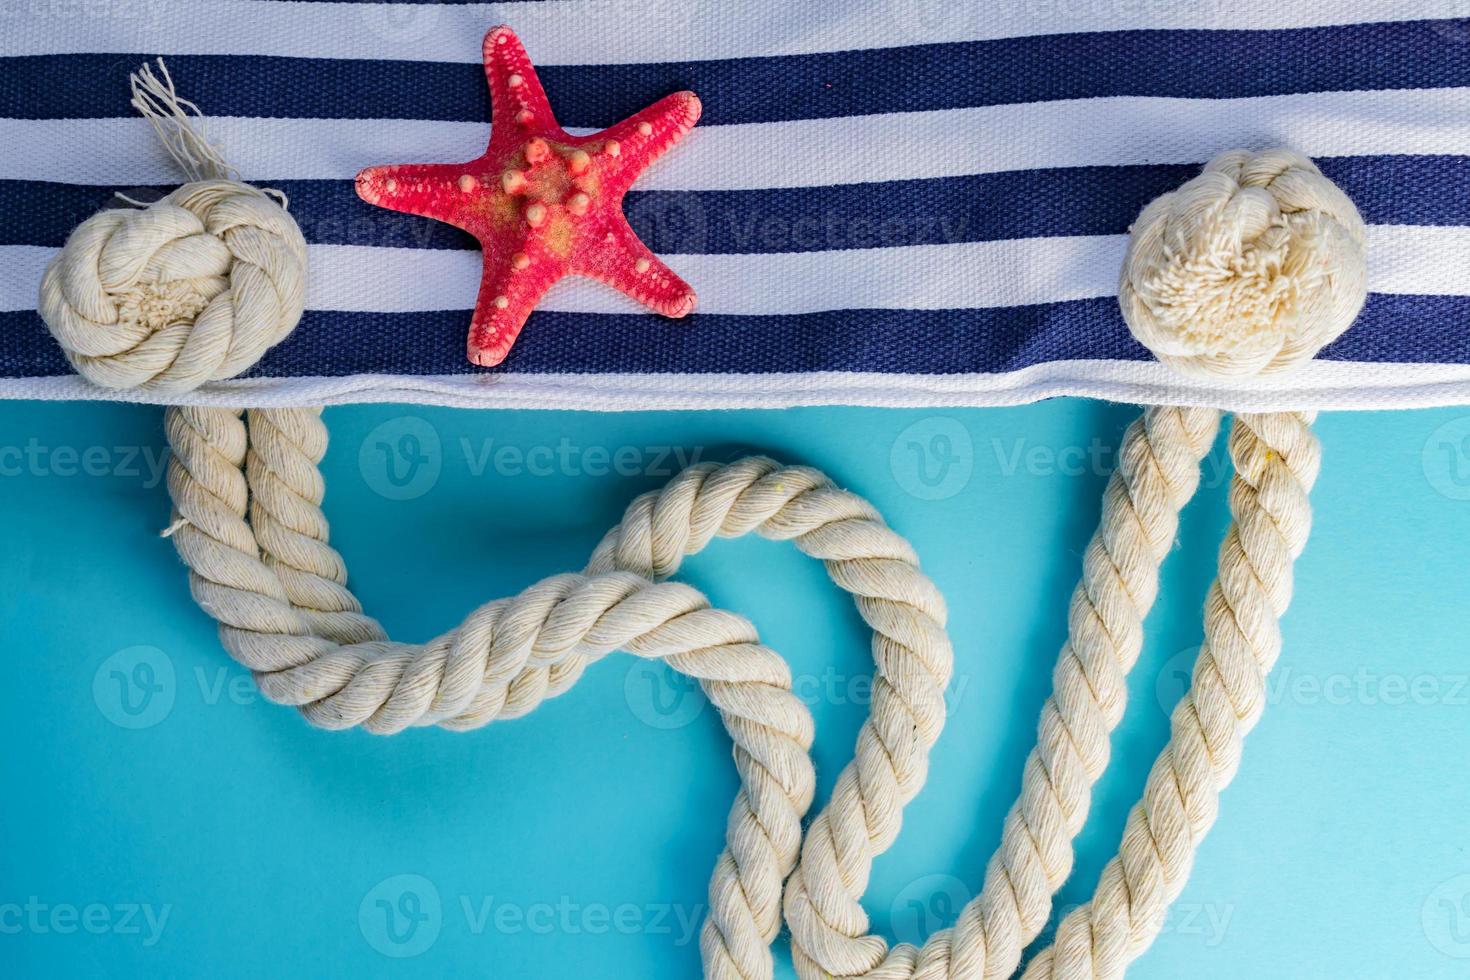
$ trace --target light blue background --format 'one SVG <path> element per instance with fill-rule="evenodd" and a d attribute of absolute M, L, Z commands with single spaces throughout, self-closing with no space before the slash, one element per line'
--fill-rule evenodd
<path fill-rule="evenodd" d="M 619 654 L 592 668 L 573 691 L 524 719 L 469 733 L 418 731 L 391 738 L 313 731 L 294 712 L 260 701 L 187 594 L 184 569 L 157 532 L 168 520 L 166 493 L 148 471 L 163 449 L 158 408 L 14 403 L 0 406 L 0 745 L 0 974 L 8 976 L 512 976 L 534 978 L 684 978 L 698 973 L 697 925 L 736 779 L 715 713 L 668 674 Z M 1061 400 L 1013 410 L 645 414 L 520 413 L 371 406 L 329 410 L 328 513 L 364 604 L 400 639 L 427 639 L 479 603 L 579 565 L 634 493 L 663 483 L 662 446 L 723 460 L 747 446 L 818 467 L 873 501 L 914 544 L 949 600 L 957 666 L 951 718 L 897 845 L 878 861 L 866 902 L 878 931 L 915 940 L 959 905 L 978 881 L 1018 787 L 1112 451 L 1135 408 Z M 1470 410 L 1324 416 L 1315 532 L 1302 561 L 1271 701 L 1177 909 L 1132 977 L 1450 978 L 1470 973 L 1470 782 L 1464 773 L 1470 734 Z M 790 546 L 753 539 L 718 543 L 688 564 L 684 578 L 757 623 L 765 642 L 790 658 L 817 719 L 820 801 L 849 754 L 866 705 L 867 635 L 847 599 Z M 1086 899 L 1168 730 L 1163 703 L 1179 696 L 1227 511 L 1217 469 L 1182 524 L 1108 774 L 1099 787 L 1064 906 Z M 381 900 L 420 919 L 390 934 Z M 140 911 L 125 923 L 128 905 L 168 914 L 157 936 Z M 587 475 L 614 460 L 637 475 Z M 401 486 L 383 468 L 395 455 Z"/>

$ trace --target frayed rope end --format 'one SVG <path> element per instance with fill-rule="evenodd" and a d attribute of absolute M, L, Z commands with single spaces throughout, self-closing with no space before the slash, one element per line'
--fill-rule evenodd
<path fill-rule="evenodd" d="M 221 179 L 239 181 L 240 174 L 207 139 L 203 112 L 195 103 L 178 95 L 162 57 L 157 59 L 158 74 L 146 63 L 130 75 L 132 97 L 131 104 L 150 123 L 169 154 L 191 180 Z"/>

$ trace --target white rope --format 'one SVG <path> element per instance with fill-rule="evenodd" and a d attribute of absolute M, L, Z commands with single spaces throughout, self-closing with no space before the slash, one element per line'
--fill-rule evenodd
<path fill-rule="evenodd" d="M 417 724 L 463 729 L 521 715 L 569 688 L 589 664 L 617 648 L 658 659 L 699 680 L 731 736 L 740 785 L 710 885 L 710 913 L 700 938 L 706 977 L 764 980 L 773 974 L 769 946 L 785 919 L 799 976 L 990 980 L 1011 975 L 1049 917 L 1121 714 L 1163 561 L 1219 426 L 1217 411 L 1153 407 L 1128 429 L 1069 611 L 1069 630 L 1022 782 L 978 897 L 921 948 L 872 936 L 861 903 L 874 859 L 897 839 L 904 807 L 925 783 L 929 751 L 946 721 L 943 694 L 953 667 L 943 599 L 908 546 L 869 505 L 812 470 L 759 459 L 689 468 L 661 491 L 637 497 L 580 573 L 556 576 L 474 610 L 458 627 L 422 645 L 394 642 L 360 609 L 321 510 L 326 433 L 316 410 L 236 410 L 176 407 L 167 411 L 174 540 L 199 605 L 218 621 L 224 647 L 253 673 L 263 693 L 325 728 L 393 733 Z M 40 310 L 74 366 L 98 383 L 175 394 L 244 371 L 300 319 L 306 252 L 295 222 L 266 193 L 229 179 L 228 164 L 189 121 L 199 110 L 179 97 L 163 64 L 133 76 L 135 103 L 194 182 L 142 211 L 106 211 L 79 226 L 42 281 Z M 1063 920 L 1054 944 L 1028 965 L 1027 980 L 1112 980 L 1151 943 L 1167 905 L 1177 896 L 1264 703 L 1264 679 L 1280 652 L 1278 620 L 1291 598 L 1291 565 L 1306 541 L 1319 454 L 1307 414 L 1238 415 L 1232 430 L 1231 524 L 1206 608 L 1206 641 L 1188 694 L 1172 716 L 1173 733 L 1092 900 Z M 1194 373 L 1237 374 L 1286 369 L 1312 356 L 1349 325 L 1363 303 L 1362 223 L 1351 203 L 1302 156 L 1236 151 L 1214 160 L 1199 178 L 1148 206 L 1134 229 L 1120 294 L 1129 329 L 1164 361 Z M 741 617 L 714 609 L 698 591 L 663 580 L 712 540 L 753 532 L 788 541 L 823 563 L 872 629 L 875 672 L 871 710 L 825 810 L 802 832 L 814 785 L 811 714 L 792 694 L 789 668 Z"/>
<path fill-rule="evenodd" d="M 196 104 L 178 95 L 164 60 L 157 58 L 158 73 L 146 64 L 130 75 L 131 105 L 152 127 L 160 142 L 190 181 L 219 180 L 240 181 L 240 174 L 208 139 L 205 130 L 207 119 Z"/>
<path fill-rule="evenodd" d="M 1307 158 L 1286 149 L 1255 154 L 1237 149 L 1215 157 L 1199 176 L 1148 204 L 1133 227 L 1120 283 L 1120 304 L 1131 331 L 1161 361 L 1186 374 L 1205 377 L 1246 376 L 1286 371 L 1309 359 L 1351 325 L 1366 300 L 1365 224 L 1352 201 Z"/>
<path fill-rule="evenodd" d="M 1304 547 L 1312 519 L 1307 496 L 1317 476 L 1321 456 L 1308 414 L 1237 415 L 1229 443 L 1236 470 L 1229 495 L 1234 519 L 1219 553 L 1219 576 L 1209 591 L 1205 612 L 1205 638 L 1188 691 L 1171 715 L 1171 740 L 1154 762 L 1141 801 L 1130 811 L 1119 852 L 1106 867 L 1092 899 L 1062 920 L 1053 945 L 1031 961 L 1023 980 L 1085 977 L 1112 980 L 1153 943 L 1168 907 L 1184 888 L 1197 848 L 1217 816 L 1220 793 L 1239 769 L 1243 738 L 1257 724 L 1266 701 L 1266 678 L 1281 652 L 1279 621 L 1292 596 L 1292 563 Z"/>
<path fill-rule="evenodd" d="M 1312 518 L 1308 498 L 1320 464 L 1320 451 L 1307 413 L 1237 414 L 1229 446 L 1235 469 L 1229 496 L 1233 520 L 1220 550 L 1218 576 L 1205 601 L 1205 639 L 1189 691 L 1171 715 L 1171 739 L 1150 771 L 1143 797 L 1130 813 L 1118 854 L 1107 865 L 1092 899 L 1062 920 L 1053 943 L 1028 964 L 1023 980 L 1115 980 L 1154 941 L 1168 907 L 1184 887 L 1196 849 L 1217 816 L 1219 795 L 1238 769 L 1244 737 L 1258 721 L 1265 704 L 1265 679 L 1280 654 L 1279 618 L 1291 600 L 1293 562 L 1305 545 Z M 1199 177 L 1148 205 L 1134 226 L 1120 288 L 1120 304 L 1132 333 L 1162 360 L 1187 373 L 1221 376 L 1286 371 L 1310 358 L 1349 327 L 1366 301 L 1364 225 L 1355 207 L 1309 160 L 1288 150 L 1258 154 L 1235 150 L 1215 158 Z"/>
<path fill-rule="evenodd" d="M 201 116 L 196 105 L 178 96 L 162 59 L 158 61 L 161 78 L 145 65 L 131 76 L 133 105 L 149 120 L 168 152 L 192 181 L 147 207 L 107 209 L 80 224 L 48 266 L 41 284 L 38 306 L 43 318 L 75 370 L 99 386 L 174 395 L 244 372 L 296 327 L 304 307 L 307 253 L 304 238 L 280 196 L 239 182 L 232 168 L 190 121 Z"/>
<path fill-rule="evenodd" d="M 964 908 L 955 927 L 932 936 L 922 949 L 888 946 L 870 934 L 861 901 L 873 858 L 889 846 L 898 827 L 884 757 L 860 740 L 856 759 L 839 778 L 832 803 L 807 832 L 800 865 L 787 884 L 786 907 L 798 973 L 804 978 L 998 978 L 1010 976 L 1050 915 L 1053 896 L 1072 870 L 1072 842 L 1086 820 L 1092 786 L 1107 766 L 1110 734 L 1123 713 L 1127 676 L 1141 649 L 1141 621 L 1156 596 L 1158 566 L 1174 537 L 1179 510 L 1197 487 L 1198 464 L 1214 436 L 1218 412 L 1152 409 L 1129 431 L 1069 613 L 1069 636 L 1024 774 L 1021 798 L 1008 815 L 980 895 Z M 1288 150 L 1257 154 L 1233 150 L 1211 161 L 1200 176 L 1147 206 L 1134 226 L 1120 286 L 1120 302 L 1131 332 L 1163 361 L 1189 373 L 1218 376 L 1286 370 L 1310 358 L 1349 327 L 1365 301 L 1364 225 L 1354 206 L 1309 160 Z M 1221 558 L 1221 581 L 1207 609 L 1207 639 L 1214 643 L 1228 616 L 1244 616 L 1261 677 L 1280 647 L 1276 624 L 1289 596 L 1290 561 L 1300 551 L 1311 519 L 1306 495 L 1317 468 L 1316 444 L 1302 415 L 1280 414 L 1237 418 L 1232 446 L 1240 470 L 1231 495 L 1236 517 Z M 1131 823 L 1123 849 L 1093 903 L 1109 928 L 1128 923 L 1128 957 L 1114 955 L 1115 937 L 1084 909 L 1067 918 L 1057 949 L 1038 958 L 1026 977 L 1115 977 L 1146 946 L 1163 911 L 1176 895 L 1206 824 L 1195 824 L 1193 837 L 1172 837 L 1172 860 L 1163 871 L 1174 890 L 1148 890 L 1142 874 L 1123 874 L 1160 840 Z M 1243 583 L 1258 580 L 1274 602 L 1261 602 Z M 1147 796 L 1136 820 L 1162 819 Z M 899 787 L 904 802 L 921 786 L 923 775 Z M 1280 522 L 1288 545 L 1269 539 L 1270 521 Z M 1262 449 L 1241 432 L 1271 434 Z M 1241 736 L 1250 725 L 1243 714 L 1230 730 Z"/>
<path fill-rule="evenodd" d="M 843 935 L 818 902 L 857 909 L 870 861 L 896 838 L 902 809 L 924 783 L 928 751 L 944 722 L 943 690 L 952 665 L 942 599 L 909 550 L 867 504 L 812 472 L 756 458 L 688 469 L 661 492 L 640 496 L 598 547 L 583 574 L 557 576 L 477 610 L 455 631 L 421 646 L 390 642 L 345 587 L 346 573 L 320 509 L 326 432 L 317 413 L 306 410 L 253 410 L 247 430 L 237 411 L 177 407 L 167 413 L 177 543 L 199 605 L 220 621 L 222 641 L 273 700 L 297 706 L 314 725 L 389 733 L 418 723 L 467 728 L 523 714 L 570 687 L 589 663 L 616 648 L 660 658 L 701 681 L 731 734 L 742 787 L 710 886 L 711 914 L 701 939 L 708 977 L 771 977 L 769 945 L 779 928 L 782 881 L 795 961 L 802 976 L 955 977 L 1009 976 L 1049 915 L 1052 895 L 1070 871 L 1073 839 L 1085 820 L 1091 786 L 1106 767 L 1108 734 L 1122 715 L 1126 678 L 1141 645 L 1141 621 L 1156 593 L 1158 565 L 1172 543 L 1179 509 L 1192 493 L 1219 416 L 1205 409 L 1152 409 L 1130 428 L 1072 606 L 1071 628 L 1025 778 L 979 898 L 921 950 L 862 935 L 866 922 Z M 789 671 L 743 619 L 713 610 L 693 589 L 656 582 L 712 540 L 755 531 L 822 559 L 874 629 L 875 693 L 854 760 L 839 777 L 830 807 L 811 825 L 794 874 L 803 816 L 812 798 L 811 717 L 791 693 Z M 1289 562 L 1305 540 L 1317 453 L 1304 417 L 1273 415 L 1238 421 L 1231 441 L 1239 472 L 1231 497 L 1235 519 L 1222 552 L 1222 584 L 1212 591 L 1207 649 L 1224 648 L 1219 633 L 1241 620 L 1259 625 L 1248 656 L 1268 669 L 1280 644 L 1275 622 L 1289 597 Z M 1130 923 L 1163 910 L 1173 892 L 1142 909 L 1125 904 L 1139 889 L 1131 882 L 1112 889 L 1111 921 Z M 1088 961 L 1037 976 L 1117 976 Z M 856 950 L 872 957 L 871 965 L 831 969 L 832 958 Z M 1098 933 L 1097 923 L 1078 925 L 1070 916 L 1058 937 Z M 1229 778 L 1212 771 L 1192 774 L 1216 793 Z M 1271 600 L 1248 607 L 1251 582 Z M 1162 873 L 1182 887 L 1184 871 L 1172 865 Z M 1268 531 L 1289 528 L 1286 544 L 1270 542 Z"/>
<path fill-rule="evenodd" d="M 889 950 L 883 938 L 866 934 L 867 918 L 860 903 L 873 857 L 890 846 L 898 830 L 892 785 L 901 776 L 904 803 L 923 785 L 922 765 L 889 775 L 890 752 L 870 751 L 886 730 L 875 689 L 873 715 L 864 727 L 855 761 L 839 777 L 832 804 L 809 829 L 800 867 L 787 886 L 786 913 L 791 926 L 796 967 L 802 977 L 1008 977 L 1014 971 L 1027 944 L 1037 936 L 1051 914 L 1052 897 L 1071 872 L 1074 839 L 1086 820 L 1092 787 L 1109 763 L 1109 735 L 1121 719 L 1126 701 L 1126 678 L 1142 650 L 1142 622 L 1157 595 L 1159 565 L 1174 543 L 1179 513 L 1198 487 L 1200 462 L 1213 445 L 1220 413 L 1203 409 L 1151 408 L 1125 432 L 1118 464 L 1105 493 L 1101 521 L 1084 555 L 1084 571 L 1069 608 L 1069 636 L 1054 673 L 1054 692 L 1043 707 L 1037 745 L 1027 760 L 1020 797 L 1005 820 L 1001 844 L 989 863 L 982 892 L 963 909 L 954 928 L 938 932 L 920 951 L 905 945 Z"/>
<path fill-rule="evenodd" d="M 361 725 L 382 734 L 425 723 L 460 729 L 520 715 L 569 688 L 590 662 L 617 648 L 663 660 L 700 681 L 731 735 L 742 788 L 731 810 L 725 849 L 709 885 L 711 911 L 701 939 L 707 976 L 754 978 L 772 976 L 769 945 L 780 927 L 782 885 L 796 861 L 804 815 L 813 793 L 811 715 L 792 694 L 789 670 L 779 656 L 761 646 L 746 620 L 710 608 L 702 595 L 685 586 L 656 582 L 715 537 L 749 533 L 793 541 L 802 551 L 824 561 L 833 580 L 854 595 L 860 612 L 874 631 L 876 714 L 890 713 L 889 730 L 923 717 L 937 734 L 952 661 L 941 594 L 919 570 L 913 552 L 862 499 L 837 489 L 816 472 L 752 458 L 728 466 L 700 465 L 681 473 L 664 491 L 639 497 L 595 551 L 585 573 L 552 577 L 512 597 L 481 606 L 455 630 L 421 646 L 390 642 L 345 587 L 345 568 L 327 540 L 319 469 L 327 438 L 317 413 L 305 410 L 252 411 L 248 432 L 237 411 L 174 407 L 166 417 L 172 456 L 167 480 L 176 505 L 174 543 L 190 569 L 191 590 L 202 607 L 219 621 L 223 645 L 253 673 L 267 698 L 298 707 L 311 723 L 332 729 Z M 913 730 L 893 748 L 915 755 Z"/>

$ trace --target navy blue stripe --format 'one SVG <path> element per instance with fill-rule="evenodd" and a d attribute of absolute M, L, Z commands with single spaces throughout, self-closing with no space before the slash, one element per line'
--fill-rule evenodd
<path fill-rule="evenodd" d="M 1043 169 L 935 179 L 805 188 L 706 192 L 631 192 L 624 206 L 633 228 L 654 251 L 665 254 L 765 253 L 934 244 L 1036 237 L 1123 234 L 1145 203 L 1197 174 L 1199 164 Z M 1470 226 L 1470 156 L 1377 156 L 1320 159 L 1320 166 L 1356 203 L 1370 224 Z M 348 180 L 271 182 L 289 196 L 292 211 L 311 243 L 470 250 L 479 246 L 472 237 L 442 223 L 379 209 L 359 200 Z M 111 188 L 0 180 L 0 244 L 59 247 L 77 224 L 113 200 Z M 163 195 L 163 188 L 125 188 L 124 193 L 137 201 Z"/>
<path fill-rule="evenodd" d="M 1419 21 L 1265 31 L 1136 31 L 1054 35 L 816 54 L 652 64 L 545 67 L 540 73 L 561 124 L 573 127 L 606 127 L 674 90 L 692 89 L 702 96 L 706 123 L 719 124 L 817 118 L 1114 96 L 1230 98 L 1310 92 L 1432 88 L 1470 85 L 1470 44 L 1454 43 L 1444 21 Z M 488 99 L 479 65 L 426 62 L 168 54 L 179 89 L 215 115 L 315 118 L 399 118 L 470 121 L 488 119 Z M 129 115 L 127 73 L 144 59 L 139 55 L 69 54 L 7 58 L 1 61 L 0 116 L 23 118 L 81 118 Z"/>
<path fill-rule="evenodd" d="M 1113 298 L 1104 298 L 1033 306 L 939 311 L 854 310 L 783 316 L 728 316 L 698 314 L 677 323 L 650 316 L 536 312 L 501 370 L 518 373 L 753 373 L 834 371 L 906 374 L 998 373 L 1065 359 L 1148 359 L 1149 354 L 1129 336 Z M 405 376 L 477 373 L 463 355 L 469 311 L 384 314 L 309 311 L 298 329 L 250 372 L 250 377 L 331 376 L 371 373 Z M 1470 333 L 1454 328 L 1470 319 L 1470 297 L 1374 295 L 1356 325 L 1322 354 L 1339 361 L 1470 364 Z M 34 311 L 0 314 L 0 334 L 9 340 L 0 353 L 0 377 L 64 376 L 71 371 Z"/>

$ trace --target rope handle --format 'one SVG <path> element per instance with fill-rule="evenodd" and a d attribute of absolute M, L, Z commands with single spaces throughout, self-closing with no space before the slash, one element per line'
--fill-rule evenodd
<path fill-rule="evenodd" d="M 781 892 L 799 976 L 1009 977 L 1050 914 L 1052 896 L 1070 871 L 1073 839 L 1085 820 L 1092 785 L 1107 766 L 1109 734 L 1123 713 L 1127 676 L 1142 643 L 1142 620 L 1157 591 L 1158 565 L 1172 544 L 1179 511 L 1197 487 L 1200 461 L 1213 444 L 1219 413 L 1204 409 L 1151 408 L 1129 428 L 1069 616 L 1070 628 L 1023 784 L 978 898 L 920 950 L 869 935 L 859 902 L 872 860 L 896 839 L 903 806 L 923 787 L 930 748 L 942 730 L 952 657 L 941 594 L 919 570 L 913 552 L 866 503 L 811 471 L 756 458 L 688 469 L 663 490 L 637 498 L 579 575 L 557 576 L 475 611 L 455 630 L 422 646 L 391 642 L 346 588 L 346 566 L 329 543 L 318 464 L 326 449 L 326 430 L 311 410 L 238 411 L 173 407 L 168 414 L 177 549 L 190 569 L 191 591 L 220 625 L 225 647 L 254 673 L 267 698 L 298 707 L 314 725 L 389 733 L 419 723 L 462 729 L 521 715 L 569 688 L 590 663 L 616 648 L 660 658 L 700 681 L 732 736 L 741 785 L 710 887 L 711 913 L 700 939 L 707 976 L 770 977 L 770 944 L 782 924 Z M 694 590 L 660 581 L 714 538 L 752 532 L 792 542 L 824 563 L 873 629 L 876 673 L 872 709 L 828 808 L 801 834 L 812 791 L 810 714 L 791 693 L 789 670 L 743 619 L 715 610 Z M 1224 760 L 1254 719 L 1239 691 L 1213 681 L 1219 676 L 1263 678 L 1280 645 L 1275 623 L 1289 598 L 1290 562 L 1304 541 L 1318 450 L 1303 415 L 1239 416 L 1232 431 L 1234 525 L 1227 535 L 1202 658 L 1175 739 Z M 1147 796 L 1104 892 L 1066 920 L 1058 942 L 1083 934 L 1105 937 L 1164 908 L 1169 899 L 1127 881 L 1127 871 L 1167 823 Z M 1044 952 L 1029 968 L 1038 976 L 1122 976 L 1102 940 L 1082 961 Z M 1162 763 L 1185 799 L 1202 799 L 1222 788 L 1221 774 Z M 1186 717 L 1237 718 L 1235 726 L 1201 731 L 1182 727 Z M 1264 631 L 1241 639 L 1228 633 L 1238 618 Z M 1127 928 L 1131 961 L 1147 944 Z M 1191 828 L 1189 855 L 1208 824 Z"/>

